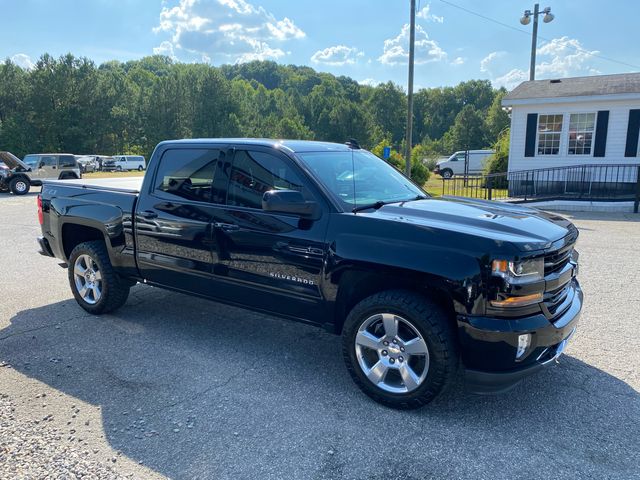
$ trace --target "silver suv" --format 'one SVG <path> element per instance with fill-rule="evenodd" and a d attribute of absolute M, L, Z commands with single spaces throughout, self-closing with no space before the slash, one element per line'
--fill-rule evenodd
<path fill-rule="evenodd" d="M 40 186 L 44 180 L 80 179 L 81 175 L 80 167 L 74 155 L 70 154 L 29 154 L 21 161 L 9 152 L 0 152 L 0 159 L 9 169 L 0 180 L 11 192 L 17 195 L 27 194 L 31 186 Z"/>

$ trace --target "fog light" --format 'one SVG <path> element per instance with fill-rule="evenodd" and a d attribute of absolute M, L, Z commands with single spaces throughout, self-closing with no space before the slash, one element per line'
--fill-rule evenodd
<path fill-rule="evenodd" d="M 518 343 L 516 355 L 516 360 L 520 360 L 528 349 L 531 343 L 531 334 L 523 334 L 518 336 Z"/>

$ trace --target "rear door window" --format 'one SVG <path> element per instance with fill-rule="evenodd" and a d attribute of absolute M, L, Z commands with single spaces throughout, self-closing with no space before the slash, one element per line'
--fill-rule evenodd
<path fill-rule="evenodd" d="M 59 156 L 59 167 L 62 168 L 75 168 L 76 164 L 75 156 L 71 155 L 61 155 L 63 156 Z"/>
<path fill-rule="evenodd" d="M 178 197 L 193 201 L 211 202 L 213 195 L 213 183 L 216 167 L 220 154 L 220 149 L 172 149 L 166 151 L 161 158 L 155 180 L 155 193 L 161 196 Z"/>

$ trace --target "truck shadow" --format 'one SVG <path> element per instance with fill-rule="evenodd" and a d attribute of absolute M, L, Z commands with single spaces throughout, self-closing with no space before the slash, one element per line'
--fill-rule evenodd
<path fill-rule="evenodd" d="M 378 405 L 356 390 L 342 364 L 339 338 L 315 328 L 140 285 L 135 287 L 126 306 L 114 314 L 93 318 L 70 300 L 19 312 L 0 333 L 0 361 L 62 393 L 101 407 L 104 436 L 113 448 L 164 475 L 174 478 L 262 478 L 271 476 L 341 478 L 407 478 L 414 472 L 456 472 L 456 476 L 491 478 L 520 476 L 518 457 L 536 462 L 536 477 L 584 477 L 605 466 L 623 478 L 630 478 L 638 463 L 640 395 L 626 383 L 573 357 L 565 356 L 559 367 L 548 369 L 501 396 L 483 397 L 467 394 L 459 383 L 434 403 L 418 411 L 399 412 Z M 392 459 L 378 453 L 390 444 L 402 445 Z"/>

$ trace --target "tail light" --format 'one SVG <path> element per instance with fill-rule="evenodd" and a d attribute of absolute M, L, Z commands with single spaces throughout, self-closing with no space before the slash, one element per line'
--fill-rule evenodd
<path fill-rule="evenodd" d="M 37 198 L 38 219 L 40 225 L 43 225 L 43 217 L 42 200 L 41 195 L 38 195 Z"/>

